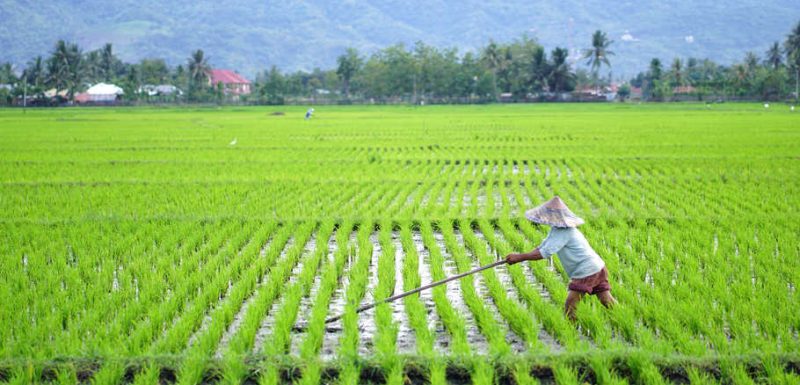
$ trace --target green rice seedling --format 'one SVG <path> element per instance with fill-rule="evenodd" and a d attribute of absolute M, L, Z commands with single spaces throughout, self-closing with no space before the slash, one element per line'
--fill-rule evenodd
<path fill-rule="evenodd" d="M 320 382 L 322 366 L 316 360 L 323 341 L 323 336 L 325 332 L 325 319 L 328 313 L 331 298 L 344 273 L 344 268 L 348 255 L 347 243 L 353 224 L 345 223 L 338 228 L 336 236 L 337 246 L 332 263 L 326 264 L 321 272 L 322 278 L 310 315 L 307 319 L 308 323 L 306 336 L 300 348 L 300 357 L 309 364 L 304 371 L 300 383 L 315 384 Z"/>
<path fill-rule="evenodd" d="M 377 329 L 377 333 L 375 337 L 375 350 L 386 376 L 387 384 L 398 384 L 403 382 L 403 360 L 396 352 L 397 335 L 399 326 L 393 321 L 392 310 L 388 304 L 384 303 L 375 307 L 375 322 Z M 395 285 L 395 250 L 391 240 L 392 226 L 390 222 L 380 222 L 379 239 L 382 253 L 379 257 L 377 269 L 378 275 L 378 284 L 373 297 L 377 299 L 390 297 L 393 293 Z"/>
<path fill-rule="evenodd" d="M 268 250 L 265 250 L 265 256 L 268 261 L 274 261 L 278 262 L 261 281 L 261 285 L 254 295 L 251 305 L 244 315 L 238 331 L 232 338 L 224 354 L 227 362 L 234 361 L 240 362 L 243 355 L 251 350 L 254 344 L 255 336 L 261 324 L 261 319 L 269 308 L 280 295 L 284 288 L 284 284 L 300 258 L 299 252 L 287 252 L 285 257 L 282 261 L 277 261 L 293 232 L 298 244 L 303 245 L 310 236 L 314 225 L 306 224 L 293 229 L 289 227 L 284 227 L 277 233 Z M 236 367 L 239 363 L 234 363 L 230 366 Z"/>
<path fill-rule="evenodd" d="M 800 384 L 800 375 L 785 370 L 785 364 L 782 364 L 779 360 L 772 357 L 766 357 L 763 361 L 765 376 L 764 382 L 772 384 L 793 385 Z"/>
<path fill-rule="evenodd" d="M 589 364 L 594 374 L 594 381 L 598 384 L 612 384 L 614 385 L 619 384 L 621 385 L 629 383 L 615 374 L 613 370 L 611 361 L 609 356 L 602 354 L 594 354 L 589 357 Z"/>
<path fill-rule="evenodd" d="M 153 363 L 148 363 L 137 373 L 132 384 L 137 385 L 145 385 L 154 384 L 159 382 L 160 372 L 160 368 L 157 364 Z"/>
<path fill-rule="evenodd" d="M 553 365 L 553 373 L 555 380 L 556 384 L 561 385 L 577 385 L 581 383 L 578 379 L 578 374 L 575 368 L 566 363 L 557 363 Z"/>
<path fill-rule="evenodd" d="M 721 383 L 710 375 L 694 367 L 686 368 L 687 372 L 687 375 L 689 379 L 689 383 L 693 385 L 715 385 Z"/>
<path fill-rule="evenodd" d="M 424 357 L 432 357 L 433 353 L 433 346 L 434 342 L 432 333 L 428 326 L 428 322 L 426 314 L 426 310 L 418 295 L 415 295 L 404 298 L 404 307 L 408 314 L 410 324 L 414 330 L 418 354 Z M 400 242 L 405 254 L 403 266 L 403 289 L 407 291 L 413 289 L 422 285 L 419 275 L 419 256 L 412 238 L 410 224 L 406 222 L 401 225 L 400 234 Z"/>
<path fill-rule="evenodd" d="M 723 358 L 719 362 L 722 378 L 727 382 L 737 384 L 755 384 L 755 381 L 751 378 L 743 364 L 738 362 L 733 361 L 733 359 Z"/>
<path fill-rule="evenodd" d="M 647 354 L 638 350 L 628 355 L 627 360 L 628 366 L 631 372 L 633 380 L 637 383 L 646 384 L 666 384 L 658 369 Z"/>

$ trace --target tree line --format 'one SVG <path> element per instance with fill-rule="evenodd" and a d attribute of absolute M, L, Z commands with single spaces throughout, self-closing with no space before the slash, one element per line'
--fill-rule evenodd
<path fill-rule="evenodd" d="M 591 37 L 586 48 L 572 54 L 563 46 L 547 50 L 535 40 L 524 36 L 507 43 L 490 42 L 475 52 L 460 53 L 454 48 L 438 48 L 419 41 L 410 47 L 397 43 L 365 56 L 351 47 L 337 58 L 335 68 L 286 72 L 274 66 L 257 74 L 252 86 L 253 93 L 238 97 L 239 103 L 270 104 L 316 101 L 347 103 L 377 102 L 448 103 L 518 101 L 574 100 L 574 96 L 602 97 L 612 82 L 610 75 L 602 77 L 601 70 L 612 66 L 612 41 L 599 29 Z M 0 65 L 0 103 L 12 103 L 26 95 L 32 103 L 52 103 L 54 99 L 46 96 L 47 90 L 56 90 L 56 103 L 70 102 L 90 85 L 100 82 L 113 83 L 123 88 L 125 101 L 216 103 L 229 101 L 230 97 L 220 85 L 212 85 L 209 81 L 211 66 L 203 51 L 199 49 L 190 53 L 185 62 L 173 67 L 158 58 L 143 59 L 137 63 L 125 63 L 117 57 L 111 44 L 85 53 L 77 44 L 62 41 L 57 42 L 47 57 L 39 56 L 30 60 L 19 75 L 9 63 Z M 776 41 L 762 57 L 749 51 L 741 62 L 727 66 L 718 64 L 710 59 L 676 58 L 667 66 L 658 58 L 653 58 L 647 68 L 615 90 L 619 98 L 639 97 L 644 100 L 661 101 L 690 98 L 699 100 L 722 99 L 778 100 L 797 95 L 800 78 L 800 21 L 782 43 Z M 143 85 L 171 84 L 183 91 L 179 94 L 153 96 L 143 92 Z"/>

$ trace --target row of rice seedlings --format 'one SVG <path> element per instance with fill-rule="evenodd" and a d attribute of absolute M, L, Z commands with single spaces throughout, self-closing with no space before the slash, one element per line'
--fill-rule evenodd
<path fill-rule="evenodd" d="M 649 237 L 631 242 L 631 255 L 639 255 L 644 261 L 648 261 L 652 264 L 642 263 L 630 264 L 627 269 L 618 268 L 621 277 L 633 271 L 633 276 L 625 278 L 625 288 L 634 290 L 637 295 L 646 301 L 634 301 L 630 306 L 638 311 L 646 324 L 650 326 L 668 341 L 679 351 L 686 353 L 702 353 L 705 349 L 705 345 L 686 333 L 686 325 L 680 325 L 676 314 L 672 314 L 652 305 L 669 301 L 671 305 L 664 304 L 663 309 L 675 309 L 675 305 L 681 307 L 680 299 L 675 298 L 679 292 L 672 291 L 669 296 L 662 295 L 662 291 L 654 289 L 657 280 L 664 285 L 672 277 L 672 273 L 667 266 L 674 266 L 674 262 L 670 262 L 662 256 L 658 246 L 648 241 Z M 625 233 L 620 229 L 608 229 L 602 230 L 610 236 Z M 651 229 L 642 229 L 641 233 L 649 233 Z"/>
<path fill-rule="evenodd" d="M 133 285 L 133 281 L 128 279 L 133 270 L 141 270 L 142 262 L 141 258 L 131 259 L 130 255 L 141 255 L 145 253 L 146 248 L 152 248 L 153 244 L 131 243 L 129 238 L 118 243 L 129 249 L 127 253 L 115 250 L 110 253 L 99 250 L 96 246 L 84 242 L 74 243 L 70 240 L 70 244 L 82 253 L 90 253 L 97 256 L 102 262 L 98 261 L 94 275 L 86 280 L 90 284 L 86 289 L 85 299 L 97 299 L 96 305 L 88 305 L 97 310 L 84 318 L 72 324 L 76 332 L 81 332 L 86 340 L 103 341 L 102 335 L 111 325 L 113 319 L 117 319 L 126 303 L 135 302 L 136 289 Z M 157 231 L 155 226 L 146 225 L 131 229 L 131 235 L 145 239 L 152 239 Z M 67 302 L 80 306 L 81 300 Z M 62 324 L 65 329 L 70 329 L 70 324 Z M 74 232 L 74 239 L 81 236 Z M 74 229 L 68 229 L 67 234 L 72 233 Z M 97 325 L 103 325 L 107 328 L 98 328 Z M 79 330 L 85 326 L 91 329 Z"/>
<path fill-rule="evenodd" d="M 353 222 L 346 222 L 338 227 L 336 234 L 336 243 L 337 247 L 334 253 L 334 260 L 324 266 L 321 272 L 322 278 L 317 294 L 313 301 L 313 307 L 310 314 L 307 318 L 307 330 L 305 338 L 302 343 L 299 356 L 306 365 L 299 384 L 319 384 L 321 380 L 322 365 L 319 359 L 319 352 L 322 346 L 326 327 L 325 320 L 329 313 L 330 302 L 336 288 L 340 283 L 345 269 L 345 265 L 350 258 L 348 243 L 350 234 L 353 228 Z"/>
<path fill-rule="evenodd" d="M 51 338 L 57 338 L 56 341 L 80 341 L 82 335 L 85 340 L 78 342 L 78 346 L 98 346 L 91 349 L 99 355 L 111 350 L 115 354 L 123 354 L 120 350 L 120 342 L 126 339 L 127 335 L 109 335 L 109 331 L 119 328 L 122 316 L 112 319 L 108 325 L 102 325 L 102 320 L 92 317 L 96 314 L 85 310 L 81 314 L 85 314 L 91 318 L 80 320 L 64 313 L 64 317 L 70 317 L 71 321 L 63 322 L 68 319 L 59 317 L 59 327 L 53 326 L 50 330 Z M 142 288 L 141 299 L 131 300 L 132 304 L 123 308 L 120 313 L 124 315 L 132 312 L 137 307 L 147 306 L 152 303 L 151 298 L 155 299 L 160 297 L 151 295 L 150 285 L 155 286 L 164 285 L 155 280 L 149 280 L 149 278 L 161 278 L 161 276 L 149 274 L 150 268 L 143 266 L 148 260 L 139 258 L 130 262 L 123 271 L 137 270 L 136 277 L 128 277 L 119 273 L 119 291 L 129 291 L 126 295 L 135 298 L 139 289 L 134 287 L 134 282 L 141 278 L 138 283 Z M 73 293 L 90 290 L 101 293 L 113 292 L 110 283 L 100 280 L 101 284 L 81 285 L 77 277 L 68 273 L 74 269 L 69 262 L 61 271 L 61 284 L 55 284 L 51 285 Z M 73 265 L 77 267 L 84 263 L 91 263 L 91 253 L 88 249 L 84 249 L 88 257 L 83 257 L 83 250 L 79 256 L 75 256 L 76 261 Z M 89 334 L 79 330 L 86 327 L 97 329 L 97 334 L 90 338 Z M 74 354 L 75 348 L 69 348 L 64 344 L 65 349 L 59 354 L 69 355 Z M 70 301 L 65 301 L 61 309 L 70 309 Z M 56 330 L 61 330 L 60 334 L 52 335 Z M 41 270 L 55 272 L 58 270 L 46 269 Z M 115 313 L 109 310 L 104 310 L 111 315 Z M 87 324 L 90 319 L 95 319 L 91 324 Z M 137 304 L 141 302 L 143 306 L 132 306 Z M 67 311 L 73 313 L 78 309 Z M 84 287 L 80 290 L 74 290 L 79 287 Z M 141 273 L 144 269 L 148 273 Z M 108 345 L 108 349 L 102 347 Z M 76 346 L 74 342 L 71 346 Z"/>
<path fill-rule="evenodd" d="M 133 257 L 132 264 L 128 266 L 120 276 L 121 287 L 125 287 L 125 282 L 135 282 L 136 287 L 134 297 L 126 303 L 120 316 L 110 323 L 103 336 L 98 336 L 99 340 L 129 335 L 135 331 L 142 317 L 154 304 L 163 299 L 164 292 L 170 287 L 177 286 L 182 278 L 174 274 L 183 270 L 190 271 L 199 267 L 197 264 L 180 265 L 183 258 L 187 258 L 199 245 L 204 236 L 204 232 L 198 232 L 193 235 L 194 226 L 188 226 L 181 232 L 173 232 L 161 226 L 165 236 L 176 239 L 174 241 L 158 242 L 157 248 L 140 253 L 130 253 Z M 170 273 L 163 274 L 164 270 Z"/>
<path fill-rule="evenodd" d="M 150 347 L 151 351 L 160 352 L 177 353 L 185 346 L 194 331 L 199 328 L 209 306 L 224 293 L 236 269 L 230 265 L 225 269 L 224 259 L 221 255 L 232 254 L 243 247 L 250 237 L 251 231 L 244 231 L 235 239 L 224 246 L 217 252 L 217 258 L 212 258 L 210 263 L 205 266 L 205 272 L 209 273 L 214 277 L 211 286 L 206 279 L 203 287 L 197 286 L 197 295 L 181 313 L 179 318 L 169 328 L 163 336 Z M 93 379 L 97 384 L 114 384 L 119 382 L 124 374 L 124 366 L 119 361 L 109 360 L 94 374 Z M 201 282 L 193 282 L 199 286 Z"/>
<path fill-rule="evenodd" d="M 630 284 L 633 280 L 624 277 L 631 272 L 626 265 L 630 259 L 624 257 L 630 253 L 621 254 L 606 243 L 616 231 L 627 232 L 620 227 L 603 227 L 607 224 L 601 222 L 597 226 L 600 230 L 586 231 L 588 237 L 592 237 L 591 232 L 596 231 L 604 236 L 600 242 L 596 242 L 594 247 L 604 260 L 608 269 L 612 287 L 612 292 L 619 304 L 611 311 L 603 312 L 604 318 L 614 326 L 614 332 L 633 345 L 638 346 L 665 353 L 673 351 L 672 343 L 655 336 L 652 329 L 642 324 L 640 320 L 642 316 L 641 307 L 647 304 L 636 298 L 636 287 Z"/>
<path fill-rule="evenodd" d="M 481 274 L 498 311 L 513 332 L 522 337 L 528 348 L 533 351 L 542 353 L 547 349 L 538 338 L 540 324 L 534 320 L 523 306 L 514 300 L 507 297 L 505 288 L 498 279 L 494 270 L 484 270 Z M 467 247 L 477 258 L 480 264 L 484 265 L 494 262 L 495 258 L 486 252 L 486 245 L 479 241 L 472 231 L 469 222 L 461 221 L 459 225 Z M 530 375 L 530 367 L 521 363 L 517 363 L 511 369 L 515 382 L 521 384 L 529 384 L 536 383 Z"/>
<path fill-rule="evenodd" d="M 508 288 L 504 287 L 498 278 L 496 270 L 484 270 L 481 274 L 493 302 L 500 314 L 513 332 L 520 336 L 526 344 L 526 349 L 538 352 L 543 352 L 545 347 L 538 338 L 539 329 L 540 325 L 530 315 L 522 305 L 506 295 Z M 477 261 L 481 266 L 497 261 L 496 256 L 487 253 L 486 245 L 478 239 L 473 231 L 469 222 L 463 220 L 458 222 L 461 234 L 465 242 L 466 249 Z"/>
<path fill-rule="evenodd" d="M 489 344 L 489 355 L 493 357 L 502 357 L 511 354 L 511 349 L 505 338 L 505 333 L 498 325 L 492 314 L 486 307 L 475 289 L 473 276 L 467 276 L 459 280 L 461 291 L 464 301 L 472 314 L 481 333 L 486 337 Z M 441 222 L 439 224 L 445 243 L 446 248 L 453 257 L 459 273 L 465 272 L 471 269 L 472 265 L 457 241 L 453 232 L 452 225 L 448 222 Z M 493 370 L 484 365 L 473 367 L 473 380 L 477 383 L 493 382 L 495 374 Z"/>
<path fill-rule="evenodd" d="M 326 258 L 328 250 L 328 241 L 322 241 L 317 244 L 312 256 L 304 265 L 299 277 L 294 283 L 284 290 L 284 300 L 282 305 L 275 315 L 275 322 L 272 328 L 272 332 L 267 343 L 263 346 L 263 354 L 269 357 L 276 358 L 290 353 L 291 333 L 297 319 L 297 314 L 300 303 L 302 297 L 308 295 L 312 284 L 320 266 L 328 262 Z M 279 369 L 276 362 L 271 362 L 261 375 L 260 382 L 270 384 L 279 383 Z M 328 221 L 321 224 L 317 239 L 328 240 L 334 230 L 334 222 Z"/>
<path fill-rule="evenodd" d="M 403 371 L 403 360 L 397 353 L 397 346 L 398 324 L 394 322 L 392 308 L 387 302 L 375 307 L 375 320 L 377 331 L 375 338 L 375 353 L 385 374 L 387 384 L 402 384 L 404 376 Z M 391 240 L 392 234 L 392 222 L 379 222 L 379 239 L 382 252 L 377 261 L 378 284 L 373 295 L 374 300 L 378 301 L 393 296 L 396 285 L 395 263 L 396 253 Z"/>
<path fill-rule="evenodd" d="M 245 365 L 244 358 L 252 349 L 255 342 L 255 337 L 261 325 L 261 321 L 266 313 L 281 294 L 293 269 L 301 258 L 301 249 L 311 235 L 316 224 L 310 223 L 306 223 L 293 226 L 284 226 L 276 235 L 273 241 L 265 252 L 264 258 L 270 268 L 257 278 L 260 285 L 248 300 L 250 303 L 237 329 L 230 339 L 228 345 L 222 348 L 224 372 L 223 372 L 224 380 L 229 383 L 240 383 L 247 375 L 248 370 Z M 288 239 L 293 236 L 297 240 L 296 247 L 288 250 L 281 259 L 282 252 L 287 246 Z"/>
<path fill-rule="evenodd" d="M 183 351 L 184 361 L 178 374 L 178 383 L 193 384 L 199 381 L 205 368 L 206 361 L 212 356 L 225 332 L 247 297 L 251 295 L 258 281 L 272 262 L 264 258 L 260 258 L 260 251 L 273 229 L 269 226 L 265 226 L 257 230 L 254 238 L 255 242 L 251 242 L 241 252 L 234 264 L 238 267 L 238 272 L 222 303 L 218 304 L 208 316 L 210 320 L 205 328 L 198 331 L 201 335 L 196 335 L 193 343 Z"/>
<path fill-rule="evenodd" d="M 381 211 L 382 214 L 390 218 L 395 218 L 399 216 L 399 212 L 403 210 L 403 207 L 408 204 L 408 197 L 412 196 L 416 190 L 416 192 L 422 191 L 421 190 L 422 185 L 415 183 L 408 183 L 397 194 Z"/>
<path fill-rule="evenodd" d="M 463 199 L 466 195 L 467 183 L 460 183 L 456 181 L 452 181 L 446 188 L 446 190 L 443 201 L 447 203 L 447 217 L 455 217 L 461 215 L 468 206 L 464 206 Z M 434 218 L 439 218 L 438 212 L 431 215 Z M 451 204 L 451 197 L 454 197 L 456 204 Z"/>
<path fill-rule="evenodd" d="M 378 186 L 375 190 L 375 194 L 371 195 L 369 199 L 361 202 L 354 202 L 355 205 L 352 211 L 342 214 L 342 217 L 350 217 L 355 221 L 365 221 L 374 219 L 380 211 L 385 205 L 397 192 L 403 185 L 398 184 L 385 183 Z"/>
<path fill-rule="evenodd" d="M 227 290 L 230 281 L 238 277 L 234 275 L 240 267 L 241 259 L 232 258 L 252 240 L 251 236 L 255 228 L 247 228 L 234 236 L 228 244 L 218 251 L 215 257 L 210 259 L 209 263 L 205 265 L 201 271 L 212 273 L 211 279 L 206 278 L 196 293 L 185 295 L 191 299 L 176 321 L 167 331 L 164 336 L 151 347 L 151 351 L 161 353 L 178 353 L 186 347 L 190 338 L 201 325 L 212 304 L 216 303 Z M 234 261 L 227 261 L 230 257 Z"/>
<path fill-rule="evenodd" d="M 154 269 L 153 276 L 158 277 L 160 272 L 173 270 L 178 274 L 167 273 L 168 281 L 165 285 L 168 294 L 165 299 L 162 293 L 153 292 L 150 296 L 154 300 L 162 300 L 159 306 L 152 306 L 144 318 L 127 334 L 127 341 L 122 345 L 127 347 L 128 353 L 138 355 L 150 350 L 154 341 L 162 336 L 166 329 L 186 307 L 190 302 L 186 300 L 196 294 L 212 275 L 218 263 L 214 257 L 223 249 L 225 244 L 231 242 L 230 238 L 238 224 L 232 222 L 227 224 L 217 232 L 211 233 L 208 240 L 201 245 L 197 244 L 194 248 L 190 246 L 186 251 L 189 255 L 179 257 L 178 269 Z M 164 286 L 154 283 L 156 289 Z"/>
<path fill-rule="evenodd" d="M 446 368 L 439 356 L 434 350 L 434 337 L 433 332 L 429 327 L 429 322 L 426 315 L 426 309 L 418 294 L 409 296 L 404 298 L 404 307 L 408 314 L 408 318 L 416 338 L 417 355 L 424 358 L 428 364 L 427 369 L 428 381 L 433 384 L 442 384 L 446 382 Z M 419 271 L 420 257 L 417 252 L 417 248 L 412 238 L 410 222 L 401 224 L 400 233 L 400 242 L 405 253 L 402 275 L 404 292 L 422 286 Z"/>
<path fill-rule="evenodd" d="M 337 355 L 341 363 L 339 378 L 341 384 L 357 384 L 360 378 L 361 368 L 359 364 L 359 354 L 358 350 L 359 338 L 358 320 L 359 316 L 355 311 L 359 306 L 366 293 L 370 266 L 372 260 L 373 246 L 369 237 L 373 227 L 373 223 L 361 223 L 358 228 L 357 239 L 357 258 L 355 264 L 351 269 L 349 284 L 346 293 L 347 302 L 341 322 L 342 326 L 342 334 Z"/>
<path fill-rule="evenodd" d="M 463 317 L 453 307 L 448 299 L 445 284 L 432 288 L 432 295 L 436 311 L 450 336 L 450 353 L 457 358 L 468 356 L 472 353 L 468 342 L 466 330 L 466 322 Z M 435 239 L 433 229 L 430 222 L 426 221 L 420 224 L 420 233 L 425 249 L 428 250 L 430 259 L 429 266 L 432 278 L 435 282 L 446 278 L 443 268 L 445 261 L 440 248 Z M 455 285 L 458 283 L 452 282 L 446 285 Z"/>
<path fill-rule="evenodd" d="M 63 348 L 69 349 L 81 341 L 67 336 L 66 330 L 74 331 L 86 325 L 87 321 L 101 322 L 103 317 L 86 311 L 87 308 L 103 309 L 102 299 L 121 297 L 122 293 L 113 293 L 112 281 L 117 265 L 112 269 L 98 257 L 70 258 L 70 245 L 65 237 L 70 237 L 69 232 L 92 229 L 96 232 L 96 227 L 83 223 L 73 229 L 62 227 L 51 232 L 39 225 L 23 224 L 26 235 L 24 238 L 9 233 L 7 245 L 20 249 L 20 253 L 15 252 L 6 255 L 20 255 L 5 271 L 20 271 L 20 274 L 9 274 L 3 286 L 14 290 L 5 292 L 2 299 L 8 306 L 3 306 L 2 315 L 6 325 L 30 325 L 26 328 L 4 328 L 3 333 L 13 337 L 5 340 L 20 339 L 26 341 L 21 344 L 7 343 L 0 349 L 16 355 L 30 356 L 39 353 L 29 350 L 40 341 L 48 341 L 44 348 L 48 355 L 56 354 Z M 58 307 L 42 298 L 64 301 L 64 307 Z M 93 249 L 81 245 L 80 253 L 92 253 Z M 125 237 L 119 241 L 129 244 L 132 239 Z M 3 264 L 12 263 L 12 258 L 3 258 Z M 81 285 L 82 277 L 86 277 L 88 284 Z M 54 335 L 55 330 L 62 332 Z M 143 235 L 139 233 L 128 236 Z M 64 249 L 65 242 L 69 248 Z"/>

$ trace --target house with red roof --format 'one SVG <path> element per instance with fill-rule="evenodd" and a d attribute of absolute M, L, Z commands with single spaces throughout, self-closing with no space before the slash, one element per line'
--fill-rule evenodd
<path fill-rule="evenodd" d="M 224 69 L 211 69 L 209 76 L 209 83 L 211 86 L 216 88 L 218 84 L 222 84 L 225 95 L 232 95 L 236 96 L 243 95 L 247 95 L 251 93 L 251 83 L 245 78 L 233 71 Z"/>

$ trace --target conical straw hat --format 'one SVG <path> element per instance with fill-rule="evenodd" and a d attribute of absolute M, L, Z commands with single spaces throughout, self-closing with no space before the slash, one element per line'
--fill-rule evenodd
<path fill-rule="evenodd" d="M 576 227 L 584 223 L 584 220 L 574 214 L 558 196 L 556 196 L 539 206 L 530 210 L 526 211 L 525 216 L 530 221 L 541 224 L 549 225 L 557 227 Z"/>

